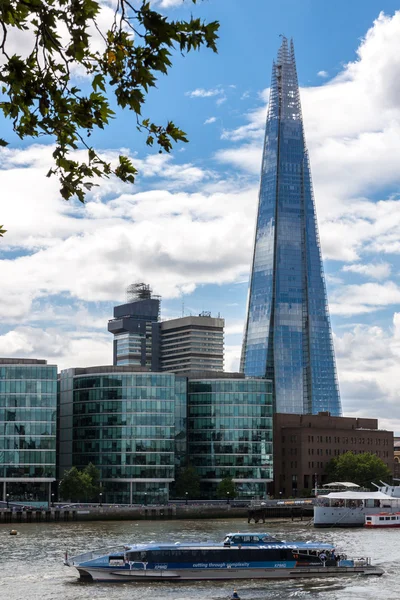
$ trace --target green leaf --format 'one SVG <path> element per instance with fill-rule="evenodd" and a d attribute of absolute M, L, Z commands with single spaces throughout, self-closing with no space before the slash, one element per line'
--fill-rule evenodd
<path fill-rule="evenodd" d="M 9 145 L 9 143 L 4 140 L 5 139 L 0 138 L 0 147 L 5 147 Z"/>

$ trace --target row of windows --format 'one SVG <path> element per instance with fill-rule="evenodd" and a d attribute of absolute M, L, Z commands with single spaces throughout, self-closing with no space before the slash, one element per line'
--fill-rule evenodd
<path fill-rule="evenodd" d="M 96 414 L 84 416 L 74 416 L 73 421 L 73 427 L 113 426 L 124 425 L 129 426 L 144 427 L 153 425 L 156 426 L 174 426 L 174 416 L 168 413 L 164 414 L 151 413 L 147 414 L 140 414 L 132 413 L 130 414 L 122 414 L 100 415 Z"/>
<path fill-rule="evenodd" d="M 33 422 L 38 421 L 47 422 L 51 422 L 56 420 L 56 410 L 49 410 L 38 408 L 33 408 L 29 409 L 23 408 L 18 408 L 16 409 L 8 409 L 4 410 L 0 409 L 0 423 L 7 422 Z"/>
<path fill-rule="evenodd" d="M 34 451 L 28 450 L 19 450 L 7 451 L 9 450 L 0 451 L 0 464 L 12 464 L 16 465 L 31 464 L 55 464 L 56 458 L 55 448 L 53 451 L 44 451 L 38 450 Z"/>
<path fill-rule="evenodd" d="M 74 402 L 82 402 L 110 400 L 148 399 L 173 400 L 175 397 L 176 392 L 174 387 L 167 388 L 159 387 L 148 388 L 146 387 L 121 387 L 117 388 L 103 388 L 87 390 L 74 391 Z"/>
<path fill-rule="evenodd" d="M 103 452 L 103 453 L 110 452 L 172 452 L 174 449 L 174 440 L 143 440 L 135 442 L 134 440 L 117 440 L 113 441 L 107 440 L 97 440 L 95 441 L 74 441 L 73 446 L 73 453 L 85 453 L 92 452 L 96 453 Z"/>
<path fill-rule="evenodd" d="M 272 419 L 259 417 L 249 418 L 237 418 L 233 417 L 225 418 L 215 417 L 217 418 L 203 418 L 199 417 L 195 419 L 189 419 L 189 429 L 272 429 Z"/>
<path fill-rule="evenodd" d="M 97 465 L 100 471 L 102 479 L 121 478 L 133 478 L 156 479 L 174 479 L 174 467 L 172 466 L 159 467 L 149 466 L 145 467 L 131 466 L 107 466 Z M 80 469 L 85 467 L 89 463 L 85 462 L 75 462 L 74 464 Z M 76 458 L 79 460 L 79 454 Z"/>
<path fill-rule="evenodd" d="M 0 433 L 0 450 L 15 449 L 27 450 L 44 449 L 54 449 L 56 445 L 56 440 L 55 436 L 46 436 L 31 438 L 33 437 L 17 436 L 10 436 L 2 437 Z"/>
<path fill-rule="evenodd" d="M 238 466 L 229 468 L 225 467 L 213 467 L 213 468 L 198 466 L 196 470 L 200 477 L 204 479 L 212 479 L 210 480 L 230 478 L 239 479 L 258 479 L 263 480 L 268 479 L 272 479 L 273 475 L 273 468 L 264 468 L 254 467 L 250 469 L 247 467 L 242 467 Z"/>
<path fill-rule="evenodd" d="M 53 394 L 38 394 L 10 395 L 6 395 L 0 396 L 0 406 L 6 408 L 50 408 L 54 408 L 56 404 L 56 396 Z"/>
<path fill-rule="evenodd" d="M 333 437 L 333 443 L 350 443 L 354 444 L 383 445 L 389 445 L 389 439 L 385 438 L 360 437 L 336 436 L 321 436 L 315 436 L 317 442 L 323 442 L 325 437 L 325 442 L 330 444 Z M 314 442 L 314 436 L 309 434 L 308 439 L 309 444 Z M 282 441 L 284 441 L 284 437 L 282 437 Z"/>
<path fill-rule="evenodd" d="M 198 381 L 189 381 L 188 384 L 190 394 L 199 393 L 213 393 L 240 392 L 245 394 L 252 393 L 272 393 L 272 382 L 264 380 L 239 379 L 237 380 Z"/>
<path fill-rule="evenodd" d="M 175 407 L 175 403 L 168 401 L 146 400 L 148 401 L 127 401 L 106 401 L 99 403 L 92 402 L 82 403 L 74 403 L 74 415 L 85 414 L 116 413 L 172 413 Z"/>
<path fill-rule="evenodd" d="M 257 466 L 255 467 L 261 466 L 261 454 L 253 455 L 217 455 L 213 456 L 205 455 L 199 456 L 190 454 L 190 463 L 194 466 L 199 466 L 204 467 L 208 466 L 215 467 L 219 466 L 224 467 Z"/>
<path fill-rule="evenodd" d="M 1 425 L 1 434 L 8 436 L 16 436 L 20 435 L 37 436 L 43 435 L 47 436 L 51 435 L 56 436 L 56 423 L 54 422 L 51 423 L 47 422 L 25 422 L 21 423 L 13 422 L 6 422 Z"/>
<path fill-rule="evenodd" d="M 234 405 L 229 405 L 189 406 L 189 415 L 194 418 L 202 416 L 205 417 L 222 417 L 220 418 L 229 417 L 267 417 L 272 415 L 272 406 L 253 406 L 236 404 Z"/>
<path fill-rule="evenodd" d="M 89 376 L 85 377 L 81 376 L 74 378 L 73 383 L 74 389 L 96 388 L 113 387 L 146 387 L 151 388 L 159 386 L 160 387 L 174 387 L 175 377 L 173 374 L 156 374 L 134 374 L 130 375 L 114 374 L 98 376 Z"/>
<path fill-rule="evenodd" d="M 0 380 L 24 380 L 28 379 L 37 380 L 49 379 L 53 380 L 57 380 L 57 367 L 53 366 L 0 366 Z"/>
<path fill-rule="evenodd" d="M 173 438 L 175 433 L 175 427 L 156 427 L 99 427 L 95 428 L 81 427 L 76 427 L 73 432 L 74 440 L 97 439 L 128 439 L 132 440 L 155 439 L 166 439 Z"/>
<path fill-rule="evenodd" d="M 215 443 L 211 444 L 207 443 L 200 444 L 196 443 L 189 443 L 189 453 L 194 454 L 261 454 L 261 452 L 272 454 L 272 443 L 232 443 L 226 442 L 224 443 Z"/>
<path fill-rule="evenodd" d="M 12 393 L 21 394 L 57 394 L 57 381 L 41 380 L 0 380 L 0 395 Z M 0 397 L 0 405 L 1 403 L 1 395 Z"/>
<path fill-rule="evenodd" d="M 151 453 L 141 454 L 131 453 L 133 454 L 123 453 L 122 454 L 114 453 L 98 454 L 93 453 L 89 454 L 73 454 L 73 464 L 88 464 L 91 462 L 97 466 L 101 465 L 105 466 L 110 465 L 155 466 L 170 465 L 174 465 L 174 457 L 173 453 Z"/>
<path fill-rule="evenodd" d="M 0 466 L 0 477 L 13 477 L 17 478 L 26 477 L 42 477 L 51 478 L 55 479 L 56 475 L 56 468 L 54 463 L 54 466 L 50 465 L 34 466 Z"/>
<path fill-rule="evenodd" d="M 242 405 L 258 405 L 272 408 L 272 397 L 268 394 L 244 393 L 233 392 L 229 393 L 207 393 L 195 394 L 189 393 L 188 402 L 191 406 L 204 405 L 241 404 Z"/>
<path fill-rule="evenodd" d="M 272 431 L 268 430 L 259 431 L 247 430 L 239 430 L 235 431 L 231 430 L 217 431 L 209 431 L 205 430 L 201 431 L 191 430 L 190 437 L 193 442 L 213 442 L 217 441 L 230 442 L 249 442 L 272 441 Z"/>

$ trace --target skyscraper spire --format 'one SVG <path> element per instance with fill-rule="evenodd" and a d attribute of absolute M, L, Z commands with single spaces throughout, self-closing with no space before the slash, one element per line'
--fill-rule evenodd
<path fill-rule="evenodd" d="M 266 127 L 262 165 L 259 201 L 247 316 L 242 350 L 241 369 L 248 376 L 263 376 L 273 379 L 275 412 L 300 413 L 315 413 L 328 410 L 334 415 L 341 415 L 341 409 L 317 225 L 308 155 L 304 135 L 293 42 L 283 37 L 277 58 L 273 63 L 271 88 Z"/>

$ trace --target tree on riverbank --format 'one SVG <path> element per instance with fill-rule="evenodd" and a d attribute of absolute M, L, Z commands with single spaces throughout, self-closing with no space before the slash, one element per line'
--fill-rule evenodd
<path fill-rule="evenodd" d="M 175 497 L 178 498 L 199 499 L 200 495 L 200 478 L 193 466 L 190 465 L 186 467 L 179 470 L 176 477 L 175 484 Z"/>
<path fill-rule="evenodd" d="M 325 471 L 327 478 L 327 482 L 342 481 L 352 482 L 363 487 L 370 487 L 372 482 L 378 482 L 382 480 L 388 482 L 392 480 L 392 475 L 389 469 L 383 461 L 377 456 L 371 453 L 367 453 L 355 454 L 349 451 L 331 460 L 327 465 Z"/>
<path fill-rule="evenodd" d="M 217 487 L 217 497 L 220 499 L 234 499 L 236 496 L 236 491 L 234 482 L 231 478 L 227 477 L 220 481 Z"/>
<path fill-rule="evenodd" d="M 97 501 L 100 489 L 99 484 L 100 474 L 98 469 L 91 463 L 81 471 L 74 467 L 65 472 L 64 476 L 60 484 L 60 494 L 61 498 L 75 502 L 80 501 L 82 502 Z"/>

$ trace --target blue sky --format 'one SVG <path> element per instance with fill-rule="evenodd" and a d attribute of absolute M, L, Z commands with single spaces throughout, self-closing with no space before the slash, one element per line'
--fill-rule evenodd
<path fill-rule="evenodd" d="M 163 298 L 162 307 L 164 318 L 209 310 L 226 318 L 226 369 L 238 368 L 253 238 L 263 132 L 272 62 L 279 45 L 279 33 L 294 38 L 307 143 L 309 147 L 344 414 L 379 417 L 383 426 L 400 431 L 400 377 L 397 370 L 400 356 L 400 200 L 400 15 L 395 2 L 367 0 L 324 2 L 314 0 L 269 2 L 265 0 L 205 0 L 196 5 L 175 0 L 153 0 L 153 4 L 175 18 L 192 13 L 221 23 L 218 55 L 206 50 L 183 57 L 176 54 L 173 69 L 149 95 L 144 115 L 162 123 L 171 118 L 187 132 L 191 143 L 177 146 L 169 157 L 148 151 L 129 113 L 119 111 L 110 128 L 92 138 L 97 148 L 113 161 L 123 147 L 132 156 L 141 173 L 134 187 L 110 180 L 96 189 L 84 208 L 77 202 L 65 203 L 59 198 L 57 180 L 43 177 L 49 167 L 52 146 L 14 139 L 7 122 L 0 120 L 0 135 L 12 143 L 0 152 L 1 223 L 10 231 L 0 243 L 0 268 L 3 290 L 0 300 L 0 355 L 42 357 L 63 367 L 110 363 L 112 359 L 112 343 L 106 327 L 114 305 L 124 300 L 124 288 L 133 281 L 148 281 Z M 101 21 L 106 23 L 112 11 L 105 1 Z M 18 51 L 24 48 L 23 39 L 10 37 Z"/>

